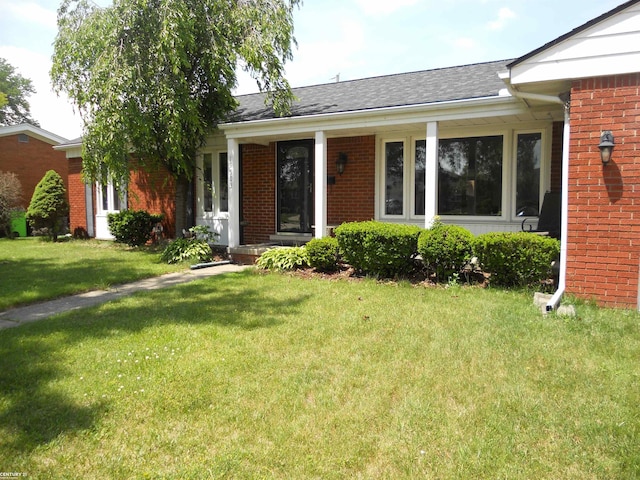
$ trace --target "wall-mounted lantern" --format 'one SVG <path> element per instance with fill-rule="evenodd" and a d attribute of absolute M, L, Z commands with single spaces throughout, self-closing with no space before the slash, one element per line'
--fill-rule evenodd
<path fill-rule="evenodd" d="M 615 145 L 614 141 L 614 137 L 611 131 L 604 131 L 601 136 L 600 140 L 600 144 L 597 146 L 600 150 L 601 160 L 603 165 L 606 165 L 610 162 Z"/>
<path fill-rule="evenodd" d="M 338 158 L 336 161 L 336 169 L 338 173 L 338 174 L 342 175 L 343 173 L 348 160 L 347 154 L 343 152 L 338 153 Z"/>

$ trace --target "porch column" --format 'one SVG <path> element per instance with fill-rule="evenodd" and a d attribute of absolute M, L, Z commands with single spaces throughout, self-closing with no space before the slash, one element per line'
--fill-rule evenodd
<path fill-rule="evenodd" d="M 315 135 L 315 155 L 314 159 L 315 163 L 314 181 L 315 193 L 315 210 L 314 214 L 315 232 L 315 238 L 321 238 L 325 236 L 327 221 L 327 139 L 324 131 L 318 131 Z"/>
<path fill-rule="evenodd" d="M 438 122 L 428 122 L 426 130 L 426 151 L 425 180 L 425 228 L 430 228 L 437 213 L 438 185 Z"/>
<path fill-rule="evenodd" d="M 240 173 L 239 142 L 235 139 L 227 139 L 227 146 L 228 170 L 229 217 L 228 222 L 228 243 L 230 248 L 236 247 L 240 245 L 240 221 L 241 217 L 240 204 L 240 181 L 241 183 Z"/>

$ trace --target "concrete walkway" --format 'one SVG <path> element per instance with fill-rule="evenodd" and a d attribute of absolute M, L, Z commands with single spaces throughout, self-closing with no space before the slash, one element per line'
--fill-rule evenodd
<path fill-rule="evenodd" d="M 173 286 L 206 277 L 228 273 L 238 272 L 251 267 L 242 265 L 228 264 L 223 264 L 210 267 L 167 274 L 113 287 L 108 290 L 98 290 L 61 298 L 53 300 L 11 309 L 0 313 L 0 329 L 15 327 L 27 323 L 38 321 L 60 313 L 97 305 L 126 296 L 141 290 L 154 290 Z"/>

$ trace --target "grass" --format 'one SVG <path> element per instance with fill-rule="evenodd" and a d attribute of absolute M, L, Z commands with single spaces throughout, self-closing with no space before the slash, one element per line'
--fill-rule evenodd
<path fill-rule="evenodd" d="M 0 311 L 16 306 L 50 299 L 97 289 L 105 289 L 112 285 L 128 282 L 186 268 L 185 265 L 168 265 L 159 262 L 159 253 L 146 248 L 134 249 L 113 242 L 87 241 L 73 241 L 56 243 L 44 242 L 37 238 L 23 238 L 14 240 L 0 239 Z"/>
<path fill-rule="evenodd" d="M 634 478 L 640 477 L 640 314 L 579 304 L 577 318 L 541 317 L 526 293 L 474 288 L 427 288 L 401 284 L 303 279 L 282 275 L 260 275 L 250 271 L 201 280 L 167 290 L 142 293 L 92 309 L 67 313 L 46 321 L 0 331 L 0 471 L 24 472 L 35 478 L 314 478 L 561 479 Z"/>

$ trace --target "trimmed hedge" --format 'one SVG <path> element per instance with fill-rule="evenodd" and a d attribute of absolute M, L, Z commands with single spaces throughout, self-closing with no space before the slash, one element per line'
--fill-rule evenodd
<path fill-rule="evenodd" d="M 524 232 L 511 233 L 503 232 L 501 233 L 488 233 L 480 235 L 474 240 L 474 251 L 484 272 L 491 273 L 490 284 L 502 286 L 528 286 L 550 277 L 552 262 L 556 260 L 560 251 L 560 241 L 552 238 Z"/>
<path fill-rule="evenodd" d="M 333 237 L 324 237 L 322 238 L 315 238 L 309 241 L 305 246 L 308 256 L 310 266 L 319 271 L 326 272 L 332 272 L 338 270 L 339 250 L 338 240 Z"/>
<path fill-rule="evenodd" d="M 115 213 L 109 213 L 107 218 L 109 230 L 117 242 L 124 243 L 130 246 L 142 246 L 151 239 L 154 226 L 163 219 L 163 214 L 152 214 L 143 210 L 125 210 Z"/>
<path fill-rule="evenodd" d="M 422 257 L 425 266 L 430 273 L 434 273 L 437 281 L 446 281 L 456 274 L 461 272 L 464 267 L 472 257 L 474 236 L 470 231 L 460 226 L 439 224 L 422 232 L 418 241 L 418 252 Z"/>
<path fill-rule="evenodd" d="M 339 247 L 345 261 L 361 273 L 378 277 L 394 277 L 408 273 L 414 269 L 413 259 L 417 253 L 418 238 L 422 229 L 416 226 L 386 223 L 373 221 L 344 223 L 335 229 L 335 235 L 338 241 Z"/>

